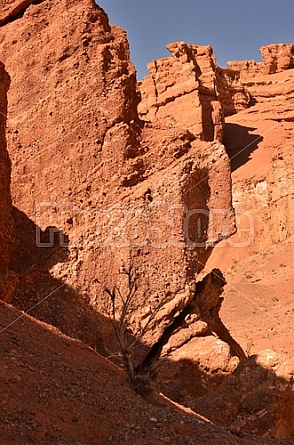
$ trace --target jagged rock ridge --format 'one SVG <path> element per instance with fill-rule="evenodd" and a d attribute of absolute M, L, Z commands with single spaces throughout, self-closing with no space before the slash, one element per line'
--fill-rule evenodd
<path fill-rule="evenodd" d="M 173 56 L 148 63 L 148 69 L 151 75 L 144 78 L 139 87 L 142 99 L 139 105 L 139 111 L 141 118 L 162 126 L 186 128 L 195 137 L 206 141 L 215 140 L 222 141 L 224 120 L 221 104 L 218 98 L 218 80 L 216 73 L 215 59 L 211 46 L 188 45 L 184 42 L 177 42 L 166 46 Z"/>
<path fill-rule="evenodd" d="M 281 43 L 261 46 L 260 51 L 262 58 L 262 62 L 255 62 L 254 60 L 236 61 L 229 61 L 228 64 L 230 70 L 239 71 L 242 79 L 249 77 L 251 78 L 257 75 L 264 75 L 273 74 L 294 68 L 294 44 L 284 44 Z"/>

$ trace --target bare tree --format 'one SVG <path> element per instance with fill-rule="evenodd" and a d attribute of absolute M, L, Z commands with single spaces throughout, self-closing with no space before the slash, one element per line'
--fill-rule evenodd
<path fill-rule="evenodd" d="M 123 292 L 120 287 L 116 285 L 111 289 L 105 287 L 104 291 L 110 297 L 111 307 L 109 316 L 114 329 L 119 348 L 119 354 L 122 364 L 128 375 L 131 384 L 137 391 L 141 392 L 148 380 L 145 371 L 144 376 L 139 370 L 141 366 L 135 366 L 135 351 L 141 344 L 143 336 L 152 328 L 152 322 L 165 301 L 168 293 L 164 297 L 151 313 L 147 321 L 134 335 L 130 335 L 130 318 L 134 311 L 134 301 L 139 287 L 143 288 L 138 271 L 133 265 L 127 267 L 123 266 L 120 273 L 125 276 L 127 280 L 126 286 Z"/>

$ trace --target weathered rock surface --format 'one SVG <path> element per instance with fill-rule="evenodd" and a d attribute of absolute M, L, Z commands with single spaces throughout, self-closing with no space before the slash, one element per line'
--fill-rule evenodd
<path fill-rule="evenodd" d="M 242 324 L 239 330 L 237 322 L 231 321 L 227 312 L 226 320 L 233 332 L 237 331 L 249 349 L 257 342 L 269 345 L 274 342 L 285 347 L 288 341 L 287 326 L 291 326 L 291 288 L 293 269 L 289 260 L 291 256 L 291 242 L 293 231 L 293 143 L 294 93 L 293 72 L 290 56 L 292 45 L 272 45 L 261 49 L 263 54 L 272 54 L 271 59 L 264 56 L 264 62 L 238 62 L 229 64 L 229 69 L 217 68 L 218 96 L 227 117 L 225 131 L 224 143 L 231 158 L 233 173 L 233 201 L 237 214 L 238 233 L 216 248 L 208 262 L 208 267 L 217 267 L 221 264 L 229 264 L 230 280 L 225 292 L 227 300 L 227 311 L 231 303 L 235 315 Z M 209 337 L 188 339 L 190 330 L 206 336 L 208 326 L 197 320 L 192 327 L 174 333 L 165 348 L 170 348 L 170 357 L 176 359 L 172 367 L 169 362 L 159 373 L 161 380 L 167 382 L 163 390 L 176 400 L 190 406 L 197 397 L 197 391 L 191 382 L 196 378 L 195 366 L 200 342 L 207 342 L 211 352 L 213 339 Z M 265 396 L 268 390 L 265 378 L 261 391 L 264 396 L 259 395 L 264 410 L 255 415 L 251 408 L 244 408 L 248 414 L 238 415 L 238 431 L 254 434 L 266 434 L 278 437 L 292 437 L 292 431 L 288 416 Z M 205 370 L 205 360 L 202 356 L 197 368 L 199 382 L 197 386 L 198 394 L 216 387 L 219 382 L 211 380 Z M 206 358 L 210 371 L 221 367 L 224 374 L 235 368 L 231 355 L 222 354 L 222 365 L 215 361 L 216 355 L 208 353 Z M 240 381 L 234 381 L 235 387 L 233 391 L 226 387 L 229 411 L 235 401 L 229 402 L 230 396 L 241 387 L 246 394 L 246 385 Z M 281 392 L 271 395 L 281 407 L 285 402 Z M 278 66 L 275 61 L 278 53 L 282 55 L 285 61 Z M 215 348 L 229 348 L 219 340 L 216 340 Z M 291 397 L 293 388 L 288 384 L 287 397 Z M 251 318 L 249 332 L 245 327 L 247 318 Z M 265 322 L 260 323 L 259 318 L 267 313 Z M 198 401 L 193 409 L 200 409 L 202 401 Z M 207 405 L 213 407 L 213 394 Z M 269 256 L 268 265 L 264 265 L 265 256 Z M 183 341 L 183 347 L 177 350 L 177 345 Z M 167 68 L 171 62 L 170 58 L 165 61 Z M 254 336 L 251 332 L 262 337 L 262 341 Z M 238 307 L 242 308 L 244 315 L 239 314 Z M 278 310 L 278 315 L 272 315 L 273 310 Z M 221 371 L 215 373 L 221 380 Z M 234 268 L 238 274 L 234 280 Z M 166 79 L 162 73 L 158 78 Z M 168 78 L 168 68 L 164 75 Z M 279 332 L 280 340 L 275 340 Z M 283 320 L 286 313 L 288 321 Z M 285 301 L 279 306 L 278 301 Z"/>
<path fill-rule="evenodd" d="M 219 94 L 219 99 L 222 105 L 223 110 L 225 117 L 235 114 L 249 107 L 251 101 L 251 97 L 247 86 L 242 84 L 240 77 L 241 77 L 240 70 L 235 70 L 227 68 L 223 68 L 217 67 L 218 88 Z"/>
<path fill-rule="evenodd" d="M 262 62 L 255 62 L 254 60 L 236 61 L 229 61 L 228 65 L 231 70 L 238 71 L 240 72 L 242 80 L 249 77 L 254 77 L 257 75 L 261 75 L 274 74 L 289 69 L 294 68 L 294 44 L 284 44 L 280 43 L 276 44 L 266 45 L 260 48 L 260 52 L 262 57 Z"/>
<path fill-rule="evenodd" d="M 278 114 L 281 113 L 281 119 L 287 120 L 287 117 L 282 115 L 287 111 L 291 111 L 292 107 L 294 91 L 294 78 L 293 80 L 294 70 L 292 69 L 278 74 L 274 74 L 256 77 L 245 80 L 242 82 L 249 92 L 252 99 L 252 104 L 259 103 L 269 103 L 272 109 L 267 111 L 269 112 L 269 117 L 278 118 Z"/>
<path fill-rule="evenodd" d="M 265 74 L 271 74 L 280 72 L 289 69 L 294 68 L 294 44 L 285 44 L 279 43 L 281 44 L 276 44 L 268 45 L 261 47 L 260 50 L 264 65 L 265 69 Z"/>
<path fill-rule="evenodd" d="M 269 172 L 268 180 L 269 202 L 270 212 L 271 234 L 273 243 L 280 243 L 291 237 L 294 232 L 294 162 L 293 143 L 282 147 L 279 147 L 273 155 L 271 168 Z"/>
<path fill-rule="evenodd" d="M 224 111 L 226 117 L 239 112 L 253 105 L 257 102 L 270 100 L 274 97 L 282 97 L 287 100 L 289 95 L 293 94 L 293 82 L 287 83 L 292 74 L 288 72 L 284 74 L 284 79 L 289 79 L 285 82 L 276 79 L 271 75 L 289 70 L 294 67 L 294 48 L 293 44 L 275 44 L 264 46 L 260 48 L 263 62 L 255 62 L 254 60 L 236 61 L 232 61 L 228 62 L 229 68 L 217 68 L 217 74 L 219 81 L 219 95 Z"/>
<path fill-rule="evenodd" d="M 263 245 L 263 248 L 272 242 L 282 241 L 293 234 L 293 214 L 292 210 L 293 192 L 293 145 L 291 141 L 293 137 L 294 101 L 294 70 L 288 70 L 282 73 L 265 76 L 264 82 L 255 83 L 249 88 L 257 103 L 253 107 L 227 119 L 224 142 L 231 158 L 233 173 L 233 194 L 234 206 L 237 212 L 244 215 L 243 222 L 248 226 L 250 222 L 245 213 L 250 212 L 254 229 L 254 238 L 251 243 L 251 248 Z"/>
<path fill-rule="evenodd" d="M 222 322 L 219 314 L 223 298 L 221 296 L 226 282 L 220 270 L 214 268 L 202 281 L 198 281 L 194 298 L 179 314 L 178 317 L 174 316 L 174 327 L 167 341 L 164 345 L 164 350 L 165 354 L 177 349 L 188 342 L 193 338 L 206 336 L 212 333 L 216 334 L 219 338 L 228 344 L 231 350 L 231 355 L 238 357 L 241 361 L 246 359 L 246 355 L 230 335 L 226 328 Z"/>
<path fill-rule="evenodd" d="M 275 369 L 281 369 L 284 365 L 291 368 L 294 364 L 282 354 L 293 356 L 292 340 L 293 306 L 293 173 L 293 139 L 294 97 L 293 68 L 287 63 L 284 71 L 276 67 L 272 74 L 264 74 L 260 66 L 255 71 L 249 67 L 239 70 L 240 82 L 250 93 L 251 99 L 250 108 L 226 118 L 226 124 L 224 134 L 224 143 L 231 158 L 233 187 L 233 204 L 236 211 L 237 232 L 213 252 L 207 264 L 209 268 L 219 266 L 222 262 L 222 269 L 228 283 L 224 292 L 225 296 L 222 308 L 222 318 L 227 326 L 236 334 L 236 338 L 242 346 L 258 356 L 261 349 L 270 348 L 277 351 L 272 370 L 266 364 L 265 355 L 261 354 L 259 364 L 254 363 L 256 358 L 251 358 L 249 364 L 239 367 L 247 376 L 256 376 L 262 387 L 255 394 L 254 379 L 250 390 L 243 373 L 240 379 L 241 371 L 236 371 L 236 380 L 229 380 L 237 386 L 235 390 L 228 386 L 225 391 L 229 391 L 232 396 L 231 400 L 218 394 L 215 407 L 219 404 L 219 417 L 223 417 L 228 424 L 242 432 L 272 435 L 276 437 L 293 437 L 293 430 L 288 415 L 283 406 L 289 407 L 289 415 L 292 416 L 293 392 L 291 378 L 275 374 Z M 226 414 L 227 401 L 234 416 L 228 420 Z M 249 399 L 253 400 L 255 412 L 252 408 Z M 242 403 L 237 402 L 241 395 Z"/>
<path fill-rule="evenodd" d="M 246 355 L 242 349 L 232 337 L 222 322 L 219 313 L 223 300 L 222 295 L 224 286 L 226 282 L 220 270 L 214 269 L 211 273 L 207 274 L 203 280 L 198 282 L 193 300 L 180 311 L 173 313 L 173 319 L 164 332 L 157 344 L 155 344 L 141 365 L 140 370 L 149 369 L 153 363 L 157 364 L 157 358 L 161 358 L 156 374 L 156 378 L 161 391 L 181 404 L 189 405 L 189 401 L 193 399 L 216 389 L 223 380 L 235 369 L 239 362 L 246 360 Z"/>
<path fill-rule="evenodd" d="M 21 16 L 25 11 L 27 7 L 33 3 L 37 3 L 37 1 L 35 0 L 1 0 L 0 3 L 0 26 L 3 26 L 9 22 L 14 20 Z"/>
<path fill-rule="evenodd" d="M 184 42 L 177 42 L 166 46 L 173 56 L 151 62 L 148 66 L 151 75 L 145 77 L 139 84 L 139 89 L 142 99 L 139 105 L 139 113 L 142 119 L 161 126 L 178 127 L 188 129 L 195 137 L 205 140 L 217 139 L 222 142 L 223 115 L 228 116 L 246 109 L 257 101 L 259 96 L 270 97 L 293 92 L 293 84 L 278 85 L 272 77 L 265 78 L 269 75 L 282 72 L 293 68 L 294 52 L 293 45 L 278 44 L 263 46 L 260 50 L 264 62 L 246 61 L 234 61 L 228 62 L 229 68 L 221 68 L 216 65 L 211 46 L 188 45 Z M 265 85 L 269 85 L 266 90 Z"/>
<path fill-rule="evenodd" d="M 218 80 L 216 74 L 215 58 L 211 46 L 188 45 L 184 42 L 176 42 L 168 45 L 167 49 L 171 52 L 172 56 L 149 63 L 148 68 L 150 75 L 144 78 L 140 84 L 139 89 L 142 99 L 139 105 L 139 114 L 142 119 L 165 128 L 177 127 L 187 130 L 196 138 L 206 141 L 217 140 L 221 142 L 223 131 L 223 112 L 218 97 Z"/>
<path fill-rule="evenodd" d="M 13 295 L 4 294 L 12 303 L 107 355 L 115 353 L 113 331 L 108 317 L 109 301 L 103 289 L 116 289 L 124 297 L 128 291 L 128 283 L 121 272 L 130 265 L 136 270 L 138 282 L 127 327 L 129 336 L 134 340 L 155 312 L 154 325 L 140 339 L 136 360 L 140 362 L 177 322 L 181 320 L 159 352 L 167 368 L 159 371 L 160 386 L 176 400 L 198 409 L 198 401 L 210 416 L 207 393 L 215 390 L 236 367 L 239 359 L 244 360 L 245 354 L 226 329 L 219 316 L 223 283 L 211 287 L 215 275 L 207 274 L 202 283 L 196 283 L 198 273 L 203 271 L 214 246 L 222 240 L 221 247 L 230 247 L 221 253 L 216 266 L 222 265 L 244 240 L 246 245 L 235 257 L 243 261 L 248 253 L 270 244 L 290 241 L 293 220 L 293 154 L 292 137 L 293 105 L 292 46 L 277 45 L 263 51 L 264 63 L 232 64 L 227 70 L 216 67 L 211 48 L 179 42 L 167 45 L 173 56 L 150 64 L 150 73 L 138 87 L 125 32 L 109 24 L 106 14 L 92 0 L 20 1 L 0 3 L 0 45 L 2 58 L 12 79 L 9 95 L 8 147 L 12 162 L 12 197 L 17 207 L 13 211 L 15 226 L 14 248 L 9 263 L 15 289 Z M 292 401 L 290 380 L 283 375 L 271 399 L 262 398 L 267 389 L 265 383 L 260 399 L 270 404 L 275 396 L 278 404 L 273 403 L 275 415 L 269 407 L 257 414 L 247 400 L 243 403 L 250 414 L 243 415 L 239 401 L 230 401 L 241 385 L 252 393 L 247 376 L 255 372 L 249 360 L 229 381 L 228 407 L 237 405 L 239 424 L 227 410 L 223 425 L 232 427 L 236 433 L 269 434 L 279 437 L 292 438 L 292 427 L 280 404 Z M 234 187 L 234 201 L 237 212 L 243 216 L 254 207 L 254 238 L 247 244 L 246 220 L 237 221 L 239 230 L 235 238 L 226 239 L 235 231 L 234 213 L 232 209 L 230 167 L 227 152 L 222 143 L 224 124 L 223 115 L 236 114 L 227 118 L 224 142 L 232 160 Z M 0 216 L 0 230 L 10 228 L 9 164 L 2 131 L 1 156 L 0 160 L 4 201 Z M 78 393 L 77 401 L 94 406 L 92 383 Z M 0 263 L 2 275 L 7 273 L 9 232 L 2 237 L 4 246 Z M 132 423 L 124 438 L 129 442 L 137 441 L 141 427 Z M 62 429 L 52 440 L 74 443 L 73 436 Z M 48 401 L 42 380 L 33 400 Z M 268 365 L 262 360 L 256 375 L 258 379 Z M 240 438 L 229 436 L 229 443 L 244 443 Z M 14 425 L 28 421 L 26 417 L 12 421 Z M 241 169 L 247 163 L 259 172 Z M 105 364 L 103 371 L 108 378 L 112 371 Z M 286 400 L 279 392 L 285 382 Z M 224 436 L 215 443 L 226 443 L 228 437 Z M 122 307 L 119 303 L 115 308 L 118 316 Z M 246 376 L 237 373 L 247 367 Z M 103 431 L 102 441 L 109 436 Z M 266 418 L 265 424 L 255 420 Z M 68 387 L 63 393 L 69 398 Z"/>
<path fill-rule="evenodd" d="M 43 268 L 38 268 L 39 250 L 31 246 L 15 253 L 12 259 L 13 270 L 20 274 L 20 281 L 12 300 L 20 309 L 28 309 L 45 298 L 45 302 L 31 312 L 45 321 L 53 322 L 66 333 L 86 340 L 87 333 L 80 334 L 81 325 L 64 321 L 62 313 L 71 302 L 75 306 L 77 293 L 88 307 L 107 311 L 108 301 L 103 289 L 116 285 L 125 286 L 120 273 L 121 267 L 131 264 L 137 268 L 141 285 L 136 296 L 135 319 L 139 325 L 142 307 L 150 305 L 152 311 L 162 299 L 189 301 L 194 297 L 196 272 L 202 269 L 213 245 L 234 231 L 234 217 L 231 207 L 231 186 L 229 161 L 224 147 L 214 140 L 212 123 L 204 138 L 211 142 L 200 141 L 186 128 L 154 128 L 143 124 L 138 117 L 135 69 L 129 60 L 129 49 L 125 31 L 109 25 L 106 13 L 91 0 L 33 2 L 19 19 L 10 21 L 0 29 L 1 53 L 12 78 L 9 100 L 8 145 L 13 164 L 12 183 L 12 196 L 20 212 L 16 216 L 18 226 L 33 232 L 32 222 L 36 223 L 37 247 L 47 252 L 48 260 L 42 259 Z M 215 77 L 210 48 L 193 48 L 198 57 L 197 67 L 204 72 L 201 76 L 203 101 L 214 100 L 219 111 L 219 102 L 215 99 L 212 84 Z M 162 335 L 159 328 L 145 341 L 150 345 Z M 101 332 L 93 342 L 93 335 L 89 333 L 89 343 L 101 348 Z M 57 237 L 66 254 L 54 249 Z M 40 240 L 45 232 L 49 237 L 49 245 Z M 60 304 L 49 306 L 55 297 Z M 24 214 L 28 216 L 29 221 L 23 222 Z M 196 114 L 205 108 L 194 109 Z M 193 60 L 189 66 L 196 68 Z M 23 232 L 18 239 L 26 237 Z"/>
<path fill-rule="evenodd" d="M 216 392 L 196 401 L 195 410 L 213 421 L 226 426 L 232 431 L 245 434 L 255 434 L 261 436 L 266 435 L 282 439 L 293 439 L 294 435 L 293 419 L 294 409 L 293 379 L 294 375 L 294 361 L 283 355 L 270 350 L 264 350 L 240 365 L 226 383 L 221 386 Z"/>

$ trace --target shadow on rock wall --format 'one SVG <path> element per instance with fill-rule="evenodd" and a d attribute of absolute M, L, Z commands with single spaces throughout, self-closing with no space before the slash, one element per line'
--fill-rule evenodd
<path fill-rule="evenodd" d="M 225 146 L 231 162 L 231 167 L 232 171 L 234 171 L 249 161 L 251 153 L 255 151 L 258 147 L 258 145 L 264 138 L 260 135 L 256 134 L 252 134 L 252 131 L 256 130 L 256 128 L 242 126 L 237 124 L 228 123 L 225 125 L 224 132 L 223 143 Z"/>
<path fill-rule="evenodd" d="M 249 435 L 268 436 L 280 439 L 294 439 L 294 395 L 293 391 L 294 361 L 271 350 L 264 350 L 239 365 L 235 371 L 216 391 L 201 398 L 192 400 L 188 404 L 192 409 L 208 418 L 215 423 L 229 428 L 233 432 L 239 435 Z"/>
<path fill-rule="evenodd" d="M 67 246 L 68 237 L 54 226 L 42 231 L 22 212 L 14 207 L 13 214 L 15 225 L 16 241 L 10 263 L 10 269 L 16 273 L 17 279 L 15 290 L 10 303 L 19 309 L 29 313 L 33 317 L 57 327 L 62 333 L 82 341 L 95 349 L 103 355 L 107 356 L 107 344 L 113 350 L 113 333 L 110 321 L 95 310 L 77 291 L 60 279 L 53 277 L 49 270 L 56 264 L 64 262 L 68 260 L 69 251 Z M 41 244 L 37 245 L 36 240 L 36 233 Z"/>
<path fill-rule="evenodd" d="M 270 350 L 264 350 L 239 364 L 233 373 L 223 372 L 221 368 L 214 371 L 210 370 L 201 363 L 184 358 L 174 361 L 167 358 L 161 360 L 156 367 L 154 373 L 154 381 L 158 390 L 170 399 L 186 407 L 203 416 L 214 424 L 226 428 L 238 437 L 255 436 L 289 440 L 285 443 L 293 444 L 294 434 L 294 426 L 293 422 L 294 410 L 294 394 L 293 390 L 294 362 Z"/>
<path fill-rule="evenodd" d="M 277 367 L 282 361 L 271 351 L 266 351 L 262 357 L 253 356 L 239 365 L 233 375 L 227 370 L 223 372 L 221 368 L 212 373 L 201 364 L 187 359 L 171 360 L 169 356 L 161 360 L 153 372 L 145 371 L 156 387 L 173 400 L 203 415 L 215 423 L 230 428 L 235 435 L 267 435 L 279 438 L 294 438 L 294 429 L 292 420 L 294 413 L 294 397 L 290 383 L 294 376 L 293 367 L 286 366 L 284 374 L 282 368 L 277 374 Z M 40 233 L 40 241 L 45 243 L 50 241 L 50 235 L 54 234 L 54 241 L 51 246 L 41 248 L 36 245 L 36 225 L 21 211 L 13 209 L 17 241 L 10 265 L 11 269 L 19 276 L 12 302 L 13 305 L 40 320 L 59 328 L 64 334 L 77 339 L 92 347 L 105 357 L 117 357 L 119 350 L 112 325 L 109 319 L 95 311 L 77 291 L 69 286 L 61 279 L 54 278 L 50 273 L 50 269 L 55 263 L 67 261 L 69 253 L 66 244 L 60 246 L 60 240 L 67 241 L 66 236 L 54 227 Z M 193 340 L 201 342 L 201 337 Z M 208 335 L 204 339 L 212 336 Z"/>

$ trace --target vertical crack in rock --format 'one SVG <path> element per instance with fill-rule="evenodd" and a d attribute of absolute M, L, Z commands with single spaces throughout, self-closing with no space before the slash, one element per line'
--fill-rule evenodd
<path fill-rule="evenodd" d="M 10 79 L 3 65 L 0 61 L 0 197 L 0 239 L 1 243 L 0 254 L 0 290 L 1 298 L 5 300 L 9 299 L 8 295 L 10 294 L 10 282 L 9 278 L 8 265 L 11 247 L 13 224 L 11 216 L 12 205 L 10 193 L 10 177 L 11 165 L 6 146 L 6 137 L 5 133 L 7 116 L 7 94 L 10 84 Z"/>

